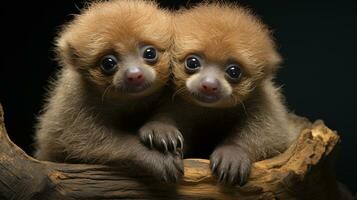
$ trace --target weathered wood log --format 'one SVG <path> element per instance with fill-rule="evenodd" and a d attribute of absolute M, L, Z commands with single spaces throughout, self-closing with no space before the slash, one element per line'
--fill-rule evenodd
<path fill-rule="evenodd" d="M 339 136 L 329 129 L 320 121 L 308 126 L 301 134 L 297 141 L 284 153 L 274 158 L 254 163 L 248 183 L 242 187 L 228 187 L 217 184 L 215 179 L 210 173 L 208 160 L 194 159 L 188 159 L 184 160 L 185 170 L 185 176 L 178 185 L 167 185 L 155 182 L 150 177 L 140 173 L 128 175 L 125 169 L 114 168 L 109 166 L 95 165 L 54 163 L 39 161 L 29 156 L 12 142 L 6 133 L 2 109 L 0 104 L 0 199 L 48 199 L 52 200 L 61 199 L 174 199 L 237 199 L 241 200 L 272 199 L 281 199 L 285 200 L 296 199 L 306 199 L 313 200 L 326 199 L 330 200 L 339 199 L 339 192 L 332 168 L 334 150 L 339 142 Z"/>

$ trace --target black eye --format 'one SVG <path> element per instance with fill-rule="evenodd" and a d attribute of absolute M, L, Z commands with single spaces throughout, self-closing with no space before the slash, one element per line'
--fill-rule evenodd
<path fill-rule="evenodd" d="M 101 61 L 101 66 L 100 66 L 103 72 L 107 74 L 111 74 L 115 72 L 116 71 L 118 62 L 116 57 L 113 55 L 108 55 L 104 57 L 103 57 Z"/>
<path fill-rule="evenodd" d="M 235 81 L 239 79 L 241 75 L 242 71 L 241 73 L 241 68 L 237 65 L 235 64 L 231 64 L 233 65 L 229 65 L 226 70 L 226 74 L 227 74 L 229 78 Z"/>
<path fill-rule="evenodd" d="M 149 62 L 155 62 L 157 59 L 157 52 L 155 48 L 153 47 L 146 47 L 145 49 L 144 47 L 143 55 L 142 55 L 145 60 Z"/>
<path fill-rule="evenodd" d="M 187 58 L 185 64 L 186 69 L 191 72 L 194 71 L 195 71 L 201 67 L 200 59 L 198 57 L 194 56 L 191 56 Z"/>

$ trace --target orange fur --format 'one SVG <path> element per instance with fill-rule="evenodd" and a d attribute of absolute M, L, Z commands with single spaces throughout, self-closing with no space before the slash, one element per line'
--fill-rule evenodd
<path fill-rule="evenodd" d="M 231 62 L 236 62 L 242 67 L 243 75 L 239 83 L 231 85 L 233 91 L 232 98 L 227 102 L 222 102 L 223 106 L 232 106 L 236 100 L 243 101 L 265 77 L 269 77 L 274 74 L 281 61 L 281 58 L 277 51 L 269 30 L 265 25 L 248 10 L 236 5 L 222 4 L 208 4 L 206 5 L 200 5 L 192 9 L 183 11 L 177 14 L 174 21 L 175 22 L 174 45 L 173 52 L 174 62 L 173 73 L 175 78 L 174 81 L 177 89 L 185 87 L 185 82 L 192 75 L 185 72 L 184 63 L 184 59 L 191 54 L 198 54 L 208 62 L 221 66 L 223 71 L 225 66 Z M 181 93 L 189 100 L 192 100 L 186 91 Z"/>
<path fill-rule="evenodd" d="M 60 61 L 62 65 L 76 68 L 89 77 L 89 78 L 99 89 L 103 90 L 108 87 L 113 77 L 104 75 L 101 72 L 99 66 L 101 57 L 109 53 L 113 53 L 121 57 L 136 52 L 141 45 L 153 45 L 159 50 L 160 56 L 159 61 L 152 65 L 147 64 L 148 67 L 152 67 L 156 70 L 157 76 L 157 80 L 148 92 L 156 90 L 164 85 L 167 81 L 169 77 L 169 63 L 170 57 L 166 50 L 169 48 L 172 42 L 171 33 L 171 16 L 166 10 L 159 10 L 156 4 L 148 1 L 130 0 L 116 0 L 111 1 L 94 3 L 84 10 L 82 14 L 77 16 L 71 23 L 64 27 L 57 41 L 57 50 Z"/>

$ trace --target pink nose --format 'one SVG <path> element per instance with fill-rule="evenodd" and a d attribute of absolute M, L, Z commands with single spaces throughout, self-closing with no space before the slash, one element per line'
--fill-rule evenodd
<path fill-rule="evenodd" d="M 126 80 L 129 84 L 139 85 L 143 83 L 145 79 L 144 80 L 144 75 L 142 71 L 139 67 L 130 67 L 130 68 L 126 70 L 125 74 Z"/>
<path fill-rule="evenodd" d="M 219 90 L 220 85 L 218 80 L 216 78 L 212 77 L 204 77 L 201 81 L 201 86 L 200 88 L 201 92 L 208 94 L 214 94 L 218 92 Z"/>

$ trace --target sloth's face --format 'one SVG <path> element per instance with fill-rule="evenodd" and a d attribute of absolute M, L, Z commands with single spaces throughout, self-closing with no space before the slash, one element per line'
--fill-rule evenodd
<path fill-rule="evenodd" d="M 245 100 L 260 83 L 262 79 L 273 75 L 276 68 L 280 61 L 280 56 L 276 51 L 268 30 L 253 16 L 243 9 L 239 8 L 212 5 L 195 8 L 179 14 L 175 18 L 174 47 L 172 52 L 173 58 L 173 69 L 174 83 L 176 87 L 177 93 L 187 100 L 200 106 L 211 107 L 231 107 L 241 103 Z"/>
<path fill-rule="evenodd" d="M 109 85 L 115 87 L 115 89 L 119 90 L 125 93 L 139 94 L 148 90 L 154 83 L 156 79 L 157 74 L 155 70 L 153 65 L 157 62 L 160 56 L 160 52 L 153 46 L 146 45 L 138 48 L 136 53 L 134 52 L 130 55 L 118 55 L 118 53 L 111 53 L 103 56 L 98 64 L 98 69 L 95 70 L 95 73 L 100 73 L 100 76 L 106 77 Z"/>
<path fill-rule="evenodd" d="M 171 16 L 164 11 L 160 10 L 150 2 L 132 3 L 124 1 L 114 1 L 112 2 L 104 2 L 92 6 L 66 27 L 59 39 L 57 44 L 62 61 L 67 66 L 71 66 L 84 76 L 98 91 L 106 97 L 125 98 L 127 99 L 147 96 L 156 92 L 165 85 L 168 80 L 170 74 L 169 69 L 170 58 L 167 51 L 171 44 Z"/>
<path fill-rule="evenodd" d="M 208 107 L 230 107 L 235 106 L 243 101 L 248 94 L 254 89 L 254 84 L 256 83 L 256 79 L 249 74 L 242 64 L 235 60 L 231 59 L 224 62 L 211 61 L 204 56 L 204 55 L 194 54 L 189 54 L 183 61 L 176 65 L 174 70 L 175 82 L 178 89 L 183 91 L 179 94 L 186 99 L 198 105 Z"/>
<path fill-rule="evenodd" d="M 168 55 L 165 54 L 165 50 L 160 49 L 153 45 L 144 44 L 140 45 L 139 44 L 130 51 L 125 52 L 120 51 L 120 48 L 113 48 L 102 53 L 103 56 L 99 56 L 96 62 L 92 66 L 85 68 L 80 72 L 84 75 L 98 88 L 99 88 L 102 93 L 107 95 L 131 97 L 137 97 L 150 95 L 158 90 L 168 81 L 169 73 L 169 60 Z M 120 43 L 116 45 L 121 45 Z"/>
<path fill-rule="evenodd" d="M 233 106 L 241 99 L 235 99 L 239 97 L 234 97 L 234 89 L 238 87 L 239 81 L 243 80 L 243 74 L 242 67 L 236 62 L 227 62 L 227 64 L 220 65 L 220 64 L 207 61 L 203 56 L 195 55 L 188 55 L 185 59 L 183 64 L 185 72 L 190 75 L 185 81 L 185 86 L 189 94 L 189 98 L 199 105 L 207 106 L 220 107 L 226 107 Z M 243 87 L 239 90 L 242 91 Z"/>

